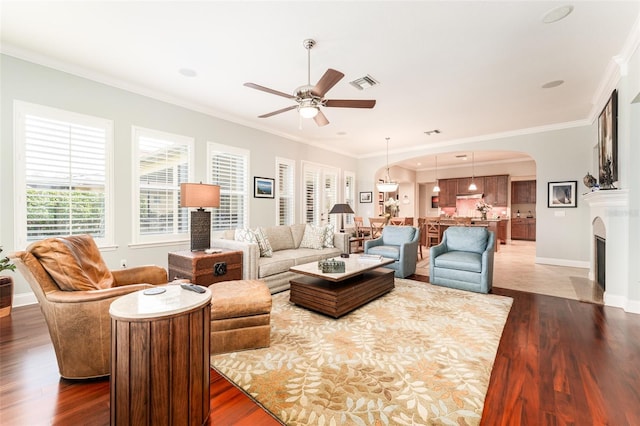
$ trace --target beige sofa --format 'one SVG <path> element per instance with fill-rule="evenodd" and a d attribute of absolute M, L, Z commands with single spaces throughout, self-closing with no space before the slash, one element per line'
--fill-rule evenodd
<path fill-rule="evenodd" d="M 258 243 L 239 241 L 234 240 L 235 230 L 226 231 L 217 238 L 212 239 L 211 247 L 232 249 L 243 251 L 243 280 L 259 279 L 264 281 L 272 294 L 290 289 L 289 280 L 299 275 L 288 270 L 293 266 L 338 256 L 342 253 L 349 253 L 349 233 L 333 233 L 333 248 L 325 247 L 319 249 L 300 247 L 307 225 L 303 224 L 298 225 L 266 227 L 262 229 L 270 244 L 273 252 L 271 257 L 261 257 Z"/>

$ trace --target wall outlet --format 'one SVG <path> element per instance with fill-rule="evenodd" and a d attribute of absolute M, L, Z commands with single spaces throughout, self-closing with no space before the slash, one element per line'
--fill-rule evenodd
<path fill-rule="evenodd" d="M 120 264 L 121 268 L 127 268 L 127 263 L 126 259 L 121 259 Z"/>

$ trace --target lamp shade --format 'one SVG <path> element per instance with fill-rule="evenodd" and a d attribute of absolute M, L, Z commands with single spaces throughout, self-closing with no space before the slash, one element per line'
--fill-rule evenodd
<path fill-rule="evenodd" d="M 200 208 L 207 207 L 220 207 L 220 186 L 211 184 L 193 183 L 182 183 L 180 193 L 180 207 L 196 207 Z"/>
<path fill-rule="evenodd" d="M 332 208 L 329 214 L 333 214 L 344 213 L 353 214 L 354 212 L 351 207 L 347 204 L 335 204 Z"/>

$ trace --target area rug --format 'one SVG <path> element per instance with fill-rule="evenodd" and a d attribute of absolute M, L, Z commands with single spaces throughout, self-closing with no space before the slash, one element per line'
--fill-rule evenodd
<path fill-rule="evenodd" d="M 403 279 L 396 279 L 393 291 L 337 320 L 296 306 L 289 302 L 289 291 L 273 295 L 271 346 L 267 348 L 212 356 L 210 365 L 286 425 L 467 425 L 479 424 L 498 344 L 512 303 L 509 297 L 471 293 Z"/>

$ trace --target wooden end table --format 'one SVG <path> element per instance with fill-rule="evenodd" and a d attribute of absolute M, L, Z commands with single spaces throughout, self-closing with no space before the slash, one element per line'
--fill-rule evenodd
<path fill-rule="evenodd" d="M 112 337 L 110 410 L 111 414 L 111 425 L 176 424 L 201 425 L 208 419 L 210 408 L 210 338 L 211 294 L 209 288 L 202 294 L 183 289 L 180 285 L 155 286 L 166 290 L 163 294 L 147 295 L 143 290 L 126 295 L 115 300 L 110 307 Z"/>
<path fill-rule="evenodd" d="M 191 252 L 193 251 L 183 251 L 169 252 L 168 257 L 169 281 L 180 279 L 186 279 L 195 284 L 206 286 L 222 281 L 239 280 L 243 278 L 242 271 L 243 255 L 242 251 L 237 251 L 226 249 L 219 249 L 220 253 L 212 253 L 208 254 L 203 251 Z"/>

